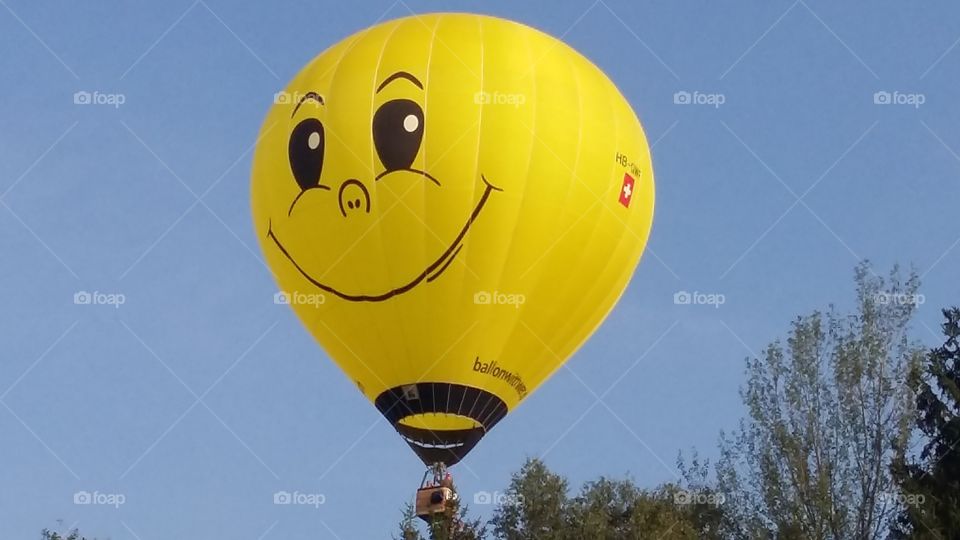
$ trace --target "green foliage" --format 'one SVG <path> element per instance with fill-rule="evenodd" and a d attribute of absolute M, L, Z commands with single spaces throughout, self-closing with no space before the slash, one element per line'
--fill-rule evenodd
<path fill-rule="evenodd" d="M 749 414 L 732 435 L 721 434 L 721 455 L 717 468 L 718 487 L 732 513 L 725 522 L 725 537 L 751 539 L 883 539 L 899 505 L 890 467 L 909 440 L 914 409 L 907 375 L 921 362 L 922 350 L 911 342 L 906 334 L 916 306 L 918 279 L 913 273 L 904 281 L 895 267 L 887 280 L 873 274 L 865 263 L 856 268 L 857 311 L 847 316 L 832 309 L 825 313 L 817 312 L 795 319 L 785 343 L 773 341 L 759 358 L 747 359 L 747 382 L 740 392 Z"/>
<path fill-rule="evenodd" d="M 567 493 L 568 487 L 567 480 L 550 471 L 542 461 L 534 459 L 528 459 L 519 472 L 514 474 L 504 498 L 508 503 L 498 507 L 491 522 L 496 538 L 507 540 L 562 540 L 567 533 L 566 526 Z"/>
<path fill-rule="evenodd" d="M 41 533 L 41 540 L 87 540 L 86 538 L 81 536 L 78 531 L 75 529 L 66 533 L 66 537 L 59 533 L 44 529 Z"/>
<path fill-rule="evenodd" d="M 900 483 L 902 499 L 905 503 L 903 511 L 892 528 L 894 538 L 937 539 L 960 538 L 960 440 L 960 307 L 942 311 L 946 321 L 941 325 L 945 340 L 941 346 L 929 352 L 922 371 L 916 373 L 917 388 L 916 403 L 918 411 L 916 422 L 926 441 L 918 458 L 910 461 L 904 458 L 894 463 L 893 471 Z"/>
<path fill-rule="evenodd" d="M 576 496 L 569 497 L 567 479 L 550 471 L 542 461 L 530 458 L 512 478 L 501 503 L 496 509 L 489 523 L 492 538 L 503 540 L 581 540 L 586 538 L 602 540 L 636 540 L 652 538 L 663 540 L 686 540 L 720 538 L 716 533 L 720 505 L 708 488 L 681 489 L 679 485 L 669 484 L 650 490 L 639 489 L 631 479 L 617 480 L 602 478 L 584 484 Z M 448 537 L 449 529 L 445 524 L 431 530 L 430 540 L 463 539 L 477 540 L 488 537 L 487 531 L 479 520 L 472 520 L 465 529 L 466 535 Z M 412 507 L 407 506 L 400 527 L 400 540 L 424 540 L 418 530 Z M 465 513 L 460 512 L 459 523 L 468 522 Z"/>
<path fill-rule="evenodd" d="M 399 524 L 400 536 L 393 536 L 394 540 L 423 540 L 423 537 L 417 527 L 416 522 L 417 518 L 413 504 L 407 503 L 403 510 L 403 516 Z"/>
<path fill-rule="evenodd" d="M 592 538 L 608 540 L 654 538 L 677 540 L 698 538 L 695 525 L 688 519 L 688 511 L 677 502 L 683 501 L 682 490 L 671 484 L 648 491 L 639 489 L 629 480 L 613 480 L 602 478 L 585 484 L 580 495 L 572 501 L 570 509 L 570 534 L 566 538 Z"/>
<path fill-rule="evenodd" d="M 709 488 L 699 483 L 701 470 L 689 472 L 687 485 L 667 484 L 651 490 L 641 489 L 629 478 L 620 480 L 603 478 L 585 483 L 575 497 L 569 497 L 567 480 L 552 472 L 539 460 L 529 460 L 514 476 L 504 498 L 508 503 L 498 507 L 491 522 L 495 538 L 502 540 L 550 539 L 563 540 L 578 540 L 586 538 L 602 540 L 617 540 L 657 538 L 663 540 L 675 540 L 720 538 L 717 525 L 722 519 L 722 499 Z"/>

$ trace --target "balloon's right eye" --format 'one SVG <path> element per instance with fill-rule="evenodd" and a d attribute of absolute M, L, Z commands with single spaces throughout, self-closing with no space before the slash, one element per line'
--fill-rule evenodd
<path fill-rule="evenodd" d="M 291 170 L 300 188 L 304 190 L 319 186 L 323 163 L 325 142 L 323 125 L 319 120 L 311 118 L 301 121 L 292 131 L 288 145 L 288 154 Z"/>

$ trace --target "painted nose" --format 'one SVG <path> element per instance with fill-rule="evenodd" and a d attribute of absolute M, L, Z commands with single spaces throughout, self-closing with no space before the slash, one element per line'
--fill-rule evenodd
<path fill-rule="evenodd" d="M 370 199 L 369 194 L 365 186 L 359 181 L 355 179 L 348 179 L 342 183 L 339 189 L 339 208 L 341 213 L 345 218 L 356 213 L 370 213 Z"/>

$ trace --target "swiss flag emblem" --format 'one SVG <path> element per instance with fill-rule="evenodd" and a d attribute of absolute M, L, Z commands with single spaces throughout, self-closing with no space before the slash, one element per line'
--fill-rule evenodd
<path fill-rule="evenodd" d="M 619 202 L 625 207 L 629 207 L 634 192 L 635 180 L 630 175 L 625 173 L 619 197 Z"/>

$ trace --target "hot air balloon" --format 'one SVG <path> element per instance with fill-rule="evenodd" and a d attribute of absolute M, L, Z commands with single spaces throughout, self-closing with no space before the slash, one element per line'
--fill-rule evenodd
<path fill-rule="evenodd" d="M 641 256 L 653 221 L 654 181 L 648 144 L 639 120 L 617 88 L 597 67 L 563 42 L 522 24 L 493 17 L 468 14 L 428 14 L 384 22 L 350 36 L 317 56 L 276 96 L 262 127 L 252 164 L 252 218 L 266 260 L 292 308 L 327 353 L 427 465 L 454 465 L 489 431 L 551 375 L 591 335 L 621 296 Z"/>

